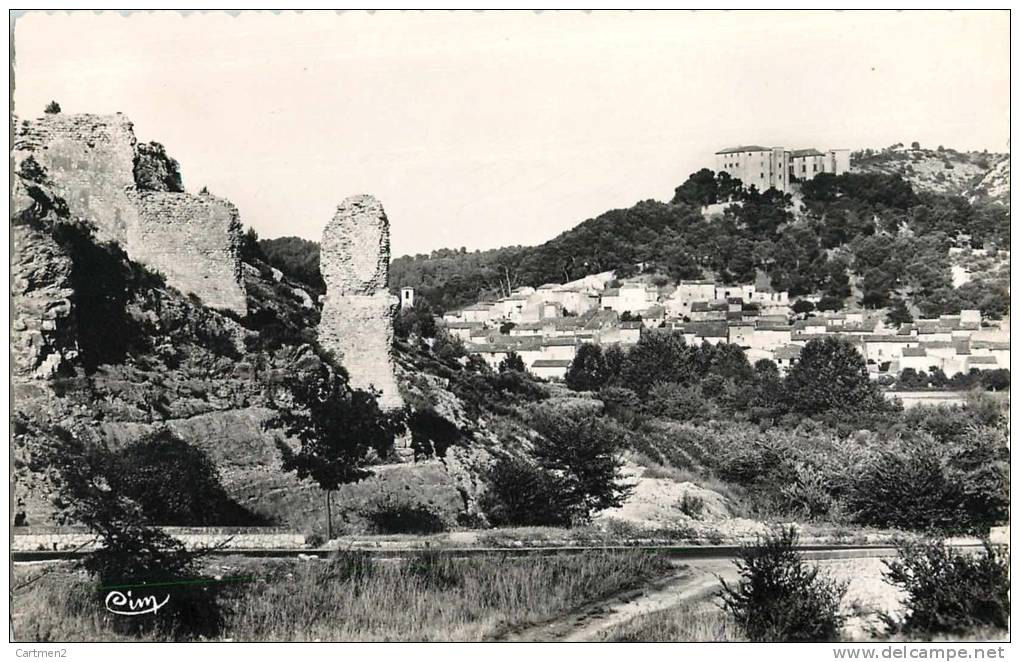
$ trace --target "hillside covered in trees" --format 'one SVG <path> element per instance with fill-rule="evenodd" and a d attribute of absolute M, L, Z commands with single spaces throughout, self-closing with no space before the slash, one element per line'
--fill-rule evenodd
<path fill-rule="evenodd" d="M 842 305 L 852 298 L 867 308 L 883 308 L 902 300 L 918 314 L 926 316 L 957 313 L 960 308 L 980 307 L 986 316 L 997 317 L 1008 312 L 1008 282 L 1001 278 L 978 277 L 954 289 L 949 258 L 950 248 L 1009 249 L 1009 207 L 986 196 L 970 196 L 919 189 L 897 173 L 857 172 L 838 175 L 824 174 L 802 183 L 796 196 L 742 189 L 738 180 L 704 169 L 688 177 L 668 203 L 648 199 L 625 209 L 614 209 L 586 221 L 539 246 L 519 246 L 483 251 L 446 249 L 394 259 L 391 269 L 391 288 L 412 287 L 440 311 L 503 295 L 518 286 L 563 282 L 610 270 L 632 271 L 635 263 L 674 279 L 715 278 L 727 283 L 748 282 L 765 275 L 772 287 L 797 295 L 820 294 Z M 313 259 L 305 241 L 287 238 L 262 242 L 271 263 L 293 277 L 309 280 Z M 719 213 L 702 214 L 708 204 Z"/>

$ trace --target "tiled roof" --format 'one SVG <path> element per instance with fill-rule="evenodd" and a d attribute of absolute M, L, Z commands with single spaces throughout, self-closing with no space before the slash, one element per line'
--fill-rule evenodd
<path fill-rule="evenodd" d="M 574 337 L 570 336 L 568 337 L 561 337 L 547 338 L 542 341 L 542 346 L 546 347 L 555 346 L 574 346 L 579 344 L 579 341 Z"/>
<path fill-rule="evenodd" d="M 789 155 L 794 158 L 798 157 L 813 156 L 824 156 L 825 154 L 813 148 L 807 148 L 809 149 L 791 150 Z"/>
<path fill-rule="evenodd" d="M 532 362 L 532 368 L 541 368 L 545 367 L 550 368 L 565 368 L 571 365 L 572 361 L 567 360 L 539 359 Z"/>
<path fill-rule="evenodd" d="M 621 330 L 630 330 L 639 329 L 644 325 L 639 321 L 628 321 L 624 322 L 621 322 L 619 326 Z"/>
<path fill-rule="evenodd" d="M 755 145 L 749 145 L 747 146 L 740 146 L 725 148 L 716 152 L 716 154 L 723 154 L 745 152 L 750 152 L 771 151 L 772 148 Z"/>
<path fill-rule="evenodd" d="M 685 331 L 688 333 L 693 333 L 697 336 L 706 338 L 711 337 L 719 337 L 723 338 L 728 337 L 728 327 L 725 321 L 696 321 L 685 324 Z"/>
<path fill-rule="evenodd" d="M 911 343 L 917 343 L 918 341 L 917 337 L 893 335 L 882 334 L 872 334 L 864 336 L 864 340 L 869 343 L 892 343 L 896 344 Z"/>
<path fill-rule="evenodd" d="M 971 356 L 969 360 L 969 364 L 981 364 L 985 365 L 997 363 L 995 357 L 989 356 Z"/>
<path fill-rule="evenodd" d="M 902 350 L 902 357 L 926 357 L 927 353 L 925 349 L 919 347 L 917 348 L 907 347 Z"/>
<path fill-rule="evenodd" d="M 1008 342 L 985 341 L 977 340 L 972 341 L 972 345 L 975 349 L 1002 350 L 1010 350 L 1010 343 Z"/>
<path fill-rule="evenodd" d="M 794 345 L 784 345 L 775 350 L 774 355 L 776 359 L 794 359 L 800 356 L 802 349 L 800 346 Z"/>
<path fill-rule="evenodd" d="M 779 322 L 775 322 L 764 320 L 759 320 L 755 322 L 755 330 L 770 331 L 779 331 L 783 332 L 793 330 L 790 324 Z"/>

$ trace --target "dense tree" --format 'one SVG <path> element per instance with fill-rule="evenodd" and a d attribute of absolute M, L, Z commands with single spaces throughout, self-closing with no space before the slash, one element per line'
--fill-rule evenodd
<path fill-rule="evenodd" d="M 565 376 L 565 381 L 568 387 L 576 391 L 596 391 L 606 384 L 610 376 L 607 367 L 601 346 L 589 343 L 583 343 L 579 348 Z"/>
<path fill-rule="evenodd" d="M 914 319 L 902 298 L 897 298 L 892 301 L 886 316 L 886 321 L 891 325 L 897 326 L 912 323 Z"/>
<path fill-rule="evenodd" d="M 326 288 L 319 269 L 319 243 L 296 237 L 282 237 L 274 239 L 260 240 L 259 245 L 269 264 L 278 269 L 291 278 L 309 287 L 316 292 L 323 292 Z"/>
<path fill-rule="evenodd" d="M 559 478 L 562 503 L 566 504 L 572 522 L 586 522 L 593 513 L 619 505 L 630 492 L 630 487 L 621 479 L 622 453 L 628 446 L 627 432 L 613 421 L 594 416 L 589 411 L 563 411 L 551 406 L 538 406 L 533 414 L 532 426 L 541 435 L 534 445 L 534 454 L 540 466 Z"/>
<path fill-rule="evenodd" d="M 839 338 L 829 337 L 809 341 L 804 347 L 799 358 L 790 369 L 785 381 L 786 393 L 791 410 L 809 416 L 825 414 L 845 415 L 851 418 L 885 410 L 886 406 L 882 393 L 869 378 L 864 358 L 852 344 Z"/>
<path fill-rule="evenodd" d="M 815 304 L 808 300 L 804 299 L 799 299 L 791 306 L 791 310 L 798 315 L 805 315 L 808 313 L 813 312 L 816 308 Z"/>
<path fill-rule="evenodd" d="M 434 338 L 438 330 L 435 311 L 427 300 L 421 297 L 416 297 L 414 305 L 399 308 L 395 311 L 393 325 L 394 334 L 399 338 L 406 338 L 413 335 L 423 338 Z"/>
<path fill-rule="evenodd" d="M 642 333 L 640 340 L 626 352 L 620 383 L 644 397 L 653 385 L 660 382 L 685 384 L 690 382 L 694 370 L 692 350 L 687 346 L 681 333 L 665 332 Z"/>
<path fill-rule="evenodd" d="M 500 361 L 497 368 L 500 373 L 510 371 L 525 372 L 527 368 L 521 356 L 515 352 L 510 351 L 505 358 Z"/>
<path fill-rule="evenodd" d="M 57 114 L 61 113 L 61 108 L 59 104 L 55 101 L 51 101 L 44 107 L 44 112 L 47 114 Z"/>

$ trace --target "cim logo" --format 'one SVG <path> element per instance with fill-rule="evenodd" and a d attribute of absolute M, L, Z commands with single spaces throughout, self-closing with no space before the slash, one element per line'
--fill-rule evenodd
<path fill-rule="evenodd" d="M 160 603 L 155 596 L 150 595 L 140 598 L 133 598 L 130 589 L 126 594 L 115 590 L 106 595 L 105 606 L 108 611 L 115 614 L 127 616 L 135 616 L 147 614 L 154 614 L 169 602 L 169 594 Z"/>

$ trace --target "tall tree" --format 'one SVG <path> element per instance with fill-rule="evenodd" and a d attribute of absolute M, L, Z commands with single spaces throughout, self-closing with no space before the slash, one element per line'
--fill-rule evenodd
<path fill-rule="evenodd" d="M 840 338 L 829 337 L 809 341 L 804 347 L 799 358 L 790 369 L 785 381 L 785 389 L 791 410 L 810 416 L 826 414 L 854 416 L 883 411 L 887 406 L 879 388 L 869 378 L 864 358 L 852 344 Z"/>
<path fill-rule="evenodd" d="M 324 363 L 316 370 L 297 373 L 288 383 L 296 406 L 282 409 L 279 422 L 288 434 L 296 438 L 300 445 L 296 451 L 284 442 L 279 442 L 284 470 L 296 472 L 299 477 L 312 479 L 326 492 L 327 536 L 332 537 L 331 493 L 344 484 L 356 482 L 370 475 L 369 462 L 371 452 L 382 458 L 392 450 L 395 436 L 400 426 L 396 418 L 380 410 L 376 393 L 350 388 L 345 373 Z"/>

